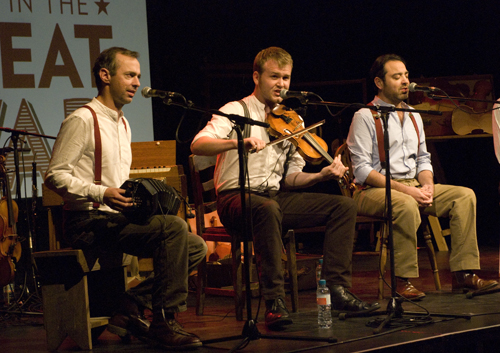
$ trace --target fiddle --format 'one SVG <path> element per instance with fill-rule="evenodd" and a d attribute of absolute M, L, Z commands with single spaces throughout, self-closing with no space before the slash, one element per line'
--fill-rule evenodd
<path fill-rule="evenodd" d="M 9 181 L 5 167 L 5 156 L 1 155 L 0 158 L 0 180 L 3 184 L 4 190 L 4 196 L 0 201 L 0 288 L 8 284 L 14 279 L 15 271 L 15 264 L 14 259 L 17 263 L 21 256 L 21 245 L 18 239 L 16 224 L 18 216 L 18 208 L 16 203 L 12 200 L 10 190 Z"/>
<path fill-rule="evenodd" d="M 327 152 L 328 147 L 325 141 L 315 134 L 306 131 L 302 134 L 296 134 L 298 131 L 305 130 L 304 121 L 295 111 L 281 104 L 275 107 L 267 117 L 267 121 L 270 126 L 268 129 L 269 134 L 275 137 L 281 137 L 293 134 L 290 139 L 292 143 L 296 146 L 299 153 L 305 160 L 313 164 L 319 164 L 324 158 L 329 164 L 333 164 L 333 159 Z"/>

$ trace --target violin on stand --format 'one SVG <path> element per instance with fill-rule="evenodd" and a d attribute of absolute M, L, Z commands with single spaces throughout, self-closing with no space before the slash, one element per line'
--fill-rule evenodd
<path fill-rule="evenodd" d="M 12 200 L 9 180 L 5 166 L 6 155 L 0 155 L 0 182 L 3 188 L 3 196 L 0 201 L 0 283 L 0 287 L 4 287 L 13 281 L 15 276 L 15 266 L 21 256 L 21 244 L 18 240 L 18 236 L 16 226 L 19 211 L 16 203 Z"/>

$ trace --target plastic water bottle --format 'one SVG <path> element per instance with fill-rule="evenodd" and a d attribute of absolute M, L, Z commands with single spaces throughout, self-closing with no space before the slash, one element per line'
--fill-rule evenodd
<path fill-rule="evenodd" d="M 316 277 L 317 287 L 319 286 L 319 282 L 321 278 L 321 274 L 323 261 L 323 258 L 320 258 L 318 261 L 318 263 L 316 269 Z"/>
<path fill-rule="evenodd" d="M 331 300 L 329 288 L 326 285 L 326 280 L 322 278 L 319 282 L 319 286 L 317 290 L 317 296 L 318 318 L 318 326 L 321 328 L 330 328 L 332 324 L 331 304 Z"/>

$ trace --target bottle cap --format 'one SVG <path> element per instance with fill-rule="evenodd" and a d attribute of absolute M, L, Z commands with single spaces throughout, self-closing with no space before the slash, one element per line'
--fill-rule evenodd
<path fill-rule="evenodd" d="M 324 279 L 320 279 L 319 281 L 319 285 L 326 285 L 326 280 Z"/>

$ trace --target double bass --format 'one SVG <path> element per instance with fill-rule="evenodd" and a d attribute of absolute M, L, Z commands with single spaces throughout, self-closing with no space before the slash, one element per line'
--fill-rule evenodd
<path fill-rule="evenodd" d="M 12 200 L 9 180 L 5 166 L 5 155 L 0 155 L 0 181 L 3 187 L 3 196 L 0 202 L 0 287 L 3 287 L 12 282 L 15 276 L 15 265 L 19 260 L 21 256 L 21 245 L 18 238 L 16 226 L 18 215 L 18 208 L 16 203 Z"/>

